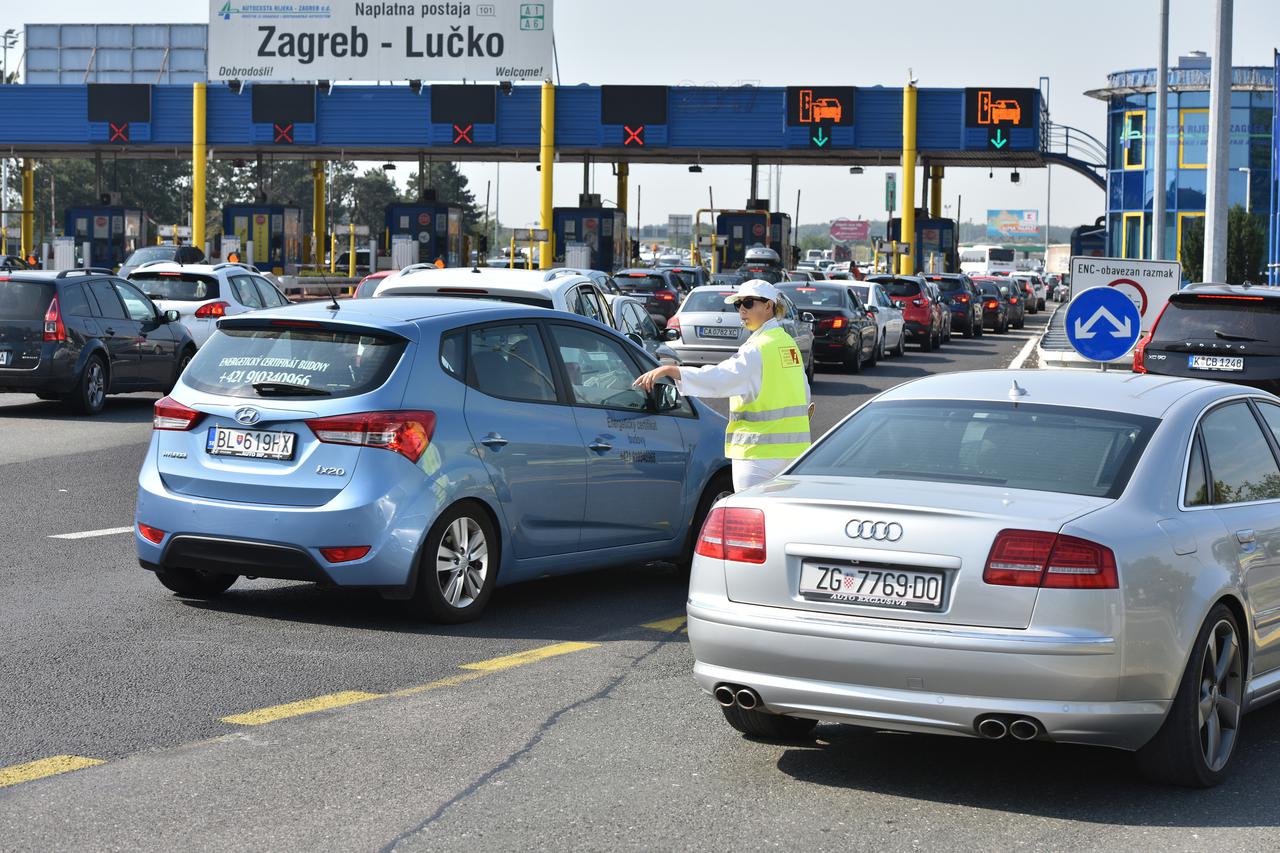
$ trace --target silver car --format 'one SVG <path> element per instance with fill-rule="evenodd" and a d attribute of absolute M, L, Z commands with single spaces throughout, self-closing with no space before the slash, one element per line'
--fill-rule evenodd
<path fill-rule="evenodd" d="M 873 315 L 878 328 L 882 357 L 901 356 L 905 354 L 905 330 L 902 312 L 885 293 L 883 287 L 875 282 L 854 282 L 848 285 L 859 297 Z"/>
<path fill-rule="evenodd" d="M 749 336 L 733 306 L 725 303 L 725 297 L 733 295 L 734 289 L 714 286 L 702 286 L 691 291 L 674 316 L 666 321 L 671 349 L 675 351 L 683 364 L 696 365 L 716 364 L 732 355 Z M 812 383 L 814 372 L 813 344 L 814 338 L 812 313 L 799 313 L 789 297 L 784 294 L 780 296 L 785 311 L 780 323 L 796 342 L 805 361 L 807 376 Z"/>
<path fill-rule="evenodd" d="M 1223 780 L 1236 747 L 1243 713 L 1280 695 L 1280 398 L 1240 386 L 1195 379 L 1071 371 L 947 373 L 903 384 L 873 399 L 832 429 L 778 479 L 726 498 L 712 511 L 696 546 L 688 604 L 688 628 L 698 684 L 718 700 L 731 726 L 765 737 L 799 737 L 823 720 L 897 731 L 1092 744 L 1134 751 L 1151 778 L 1204 787 Z"/>

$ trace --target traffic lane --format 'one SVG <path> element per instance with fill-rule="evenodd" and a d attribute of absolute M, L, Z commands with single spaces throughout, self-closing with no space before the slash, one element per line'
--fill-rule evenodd
<path fill-rule="evenodd" d="M 154 405 L 160 394 L 138 394 L 107 396 L 103 412 L 92 416 L 69 414 L 58 401 L 42 401 L 33 395 L 17 394 L 0 394 L 0 465 L 61 455 L 69 451 L 103 450 L 148 440 Z"/>
<path fill-rule="evenodd" d="M 370 591 L 347 591 L 286 582 L 242 579 L 221 598 L 206 602 L 176 597 L 137 564 L 132 532 L 80 539 L 49 539 L 56 534 L 131 526 L 137 473 L 145 444 L 119 451 L 81 454 L 0 467 L 7 547 L 0 561 L 0 685 L 0 720 L 0 767 L 64 753 L 111 759 L 141 749 L 169 746 L 229 731 L 221 716 L 346 690 L 385 692 L 452 674 L 458 665 L 555 641 L 589 639 L 629 622 L 649 621 L 682 612 L 686 588 L 667 568 L 633 567 L 498 589 L 482 621 L 464 626 L 430 626 L 414 618 L 403 603 L 386 601 Z M 54 483 L 79 483 L 67 493 L 29 493 L 44 488 L 51 475 Z"/>
<path fill-rule="evenodd" d="M 1195 792 L 1147 784 L 1125 753 L 1067 745 L 1002 743 L 951 737 L 894 734 L 822 723 L 811 739 L 786 745 L 745 738 L 730 728 L 690 676 L 691 656 L 681 634 L 629 634 L 590 649 L 439 691 L 389 698 L 108 764 L 0 791 L 0 815 L 7 817 L 6 841 L 16 849 L 171 848 L 198 826 L 203 844 L 216 848 L 343 849 L 719 849 L 920 850 L 1005 848 L 1158 851 L 1199 848 L 1210 833 L 1216 845 L 1265 850 L 1273 846 L 1280 807 L 1269 794 L 1270 768 L 1279 757 L 1280 707 L 1247 716 L 1232 778 L 1217 789 Z M 173 809 L 173 791 L 200 791 Z"/>

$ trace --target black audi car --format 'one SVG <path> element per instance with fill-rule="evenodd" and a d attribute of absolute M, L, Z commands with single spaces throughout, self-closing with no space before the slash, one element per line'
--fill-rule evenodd
<path fill-rule="evenodd" d="M 777 286 L 779 290 L 790 298 L 802 315 L 807 312 L 813 315 L 814 340 L 813 349 L 815 361 L 838 362 L 854 373 L 860 372 L 864 364 L 874 366 L 883 352 L 883 342 L 878 339 L 878 328 L 873 316 L 855 293 L 841 283 L 818 283 L 785 282 Z"/>
<path fill-rule="evenodd" d="M 982 323 L 984 327 L 989 327 L 993 332 L 1002 334 L 1008 331 L 1009 325 L 1009 308 L 1007 294 L 1001 287 L 1001 279 L 987 278 L 976 278 L 972 281 L 978 290 L 982 312 Z"/>
<path fill-rule="evenodd" d="M 0 272 L 0 393 L 29 393 L 47 400 L 61 400 L 73 411 L 94 415 L 103 409 L 106 394 L 170 390 L 197 348 L 174 311 L 160 312 L 136 286 L 104 270 L 75 269 L 61 272 L 21 271 Z"/>

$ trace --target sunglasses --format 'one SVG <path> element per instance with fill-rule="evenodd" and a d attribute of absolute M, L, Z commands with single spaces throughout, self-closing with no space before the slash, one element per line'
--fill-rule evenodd
<path fill-rule="evenodd" d="M 745 308 L 749 310 L 753 309 L 757 303 L 763 304 L 768 302 L 768 300 L 758 297 L 745 297 L 735 301 L 734 304 L 735 308 Z"/>

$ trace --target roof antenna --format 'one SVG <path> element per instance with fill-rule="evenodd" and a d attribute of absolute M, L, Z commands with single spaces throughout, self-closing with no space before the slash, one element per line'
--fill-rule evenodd
<path fill-rule="evenodd" d="M 1020 398 L 1028 395 L 1028 391 L 1020 386 L 1015 379 L 1014 379 L 1008 393 L 1009 399 L 1016 401 Z"/>
<path fill-rule="evenodd" d="M 331 310 L 336 311 L 341 309 L 336 297 L 336 293 L 326 276 L 322 276 L 322 282 L 326 288 L 331 300 Z"/>

